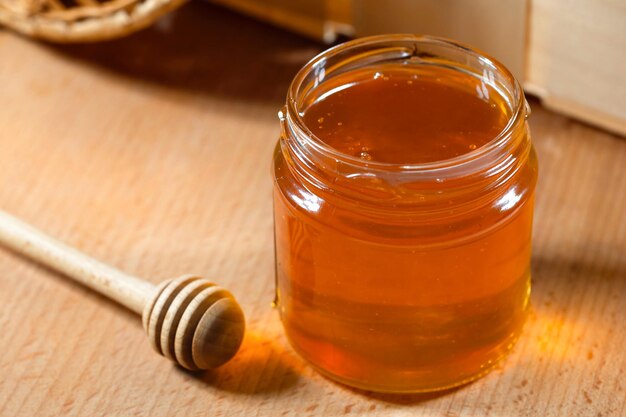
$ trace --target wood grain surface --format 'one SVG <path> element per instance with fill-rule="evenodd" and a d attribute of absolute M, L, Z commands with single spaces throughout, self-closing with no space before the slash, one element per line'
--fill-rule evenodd
<path fill-rule="evenodd" d="M 231 362 L 216 371 L 195 375 L 171 365 L 151 350 L 136 315 L 60 276 L 0 248 L 0 416 L 328 416 L 351 415 L 392 416 L 561 416 L 620 417 L 626 414 L 626 140 L 548 112 L 532 101 L 531 126 L 540 161 L 534 242 L 532 311 L 521 340 L 503 366 L 482 379 L 462 388 L 438 394 L 398 396 L 373 394 L 345 388 L 318 375 L 293 352 L 285 339 L 277 313 L 270 307 L 274 291 L 270 158 L 279 130 L 276 114 L 293 74 L 323 47 L 210 5 L 193 3 L 163 20 L 151 29 L 119 41 L 91 45 L 58 47 L 37 43 L 0 31 L 0 206 L 54 236 L 102 260 L 155 283 L 185 273 L 197 273 L 227 287 L 239 298 L 249 322 L 241 353 Z"/>

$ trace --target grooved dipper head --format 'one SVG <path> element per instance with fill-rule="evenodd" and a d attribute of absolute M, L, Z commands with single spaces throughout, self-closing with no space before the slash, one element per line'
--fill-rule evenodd
<path fill-rule="evenodd" d="M 229 292 L 206 280 L 193 276 L 184 276 L 173 280 L 163 282 L 157 289 L 145 307 L 142 315 L 143 325 L 155 350 L 187 369 L 192 370 L 203 370 L 217 367 L 225 363 L 235 355 L 241 345 L 245 328 L 245 319 L 239 304 Z"/>

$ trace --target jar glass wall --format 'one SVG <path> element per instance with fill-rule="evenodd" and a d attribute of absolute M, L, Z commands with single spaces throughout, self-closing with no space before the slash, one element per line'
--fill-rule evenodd
<path fill-rule="evenodd" d="M 409 35 L 390 35 L 359 39 L 331 49 L 314 58 L 297 74 L 289 90 L 285 108 L 280 113 L 283 129 L 273 159 L 277 305 L 288 337 L 295 350 L 323 374 L 354 387 L 385 392 L 418 392 L 444 389 L 463 384 L 483 375 L 510 350 L 521 330 L 525 318 L 530 288 L 530 263 L 533 196 L 537 175 L 537 164 L 526 121 L 528 110 L 520 85 L 500 63 L 479 52 L 447 40 Z M 506 120 L 505 127 L 477 149 L 450 158 L 419 163 L 384 162 L 356 157 L 329 145 L 313 133 L 304 116 L 309 107 L 364 72 L 383 73 L 391 67 L 416 72 L 441 69 L 473 77 L 481 88 L 498 96 L 497 104 Z M 445 76 L 436 82 L 449 82 Z"/>

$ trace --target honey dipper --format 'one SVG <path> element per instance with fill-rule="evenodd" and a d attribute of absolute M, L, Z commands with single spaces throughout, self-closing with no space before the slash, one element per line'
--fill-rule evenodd
<path fill-rule="evenodd" d="M 244 315 L 238 303 L 228 291 L 194 275 L 187 275 L 163 282 L 157 286 L 100 262 L 50 237 L 10 215 L 0 210 L 0 243 L 51 268 L 63 273 L 78 282 L 123 305 L 134 312 L 142 315 L 143 326 L 154 349 L 159 353 L 187 369 L 194 370 L 214 368 L 226 362 L 235 355 L 241 344 L 245 327 Z"/>

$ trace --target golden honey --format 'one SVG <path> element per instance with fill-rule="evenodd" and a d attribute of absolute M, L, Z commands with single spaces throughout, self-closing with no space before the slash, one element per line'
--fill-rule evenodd
<path fill-rule="evenodd" d="M 363 389 L 390 392 L 417 392 L 444 389 L 465 383 L 484 374 L 511 349 L 523 326 L 529 296 L 532 213 L 537 166 L 526 122 L 527 108 L 520 86 L 500 63 L 475 51 L 442 39 L 400 35 L 365 38 L 338 46 L 316 57 L 299 72 L 292 84 L 285 109 L 281 113 L 283 133 L 276 148 L 273 163 L 276 260 L 277 304 L 288 337 L 295 350 L 322 373 L 338 381 Z"/>

